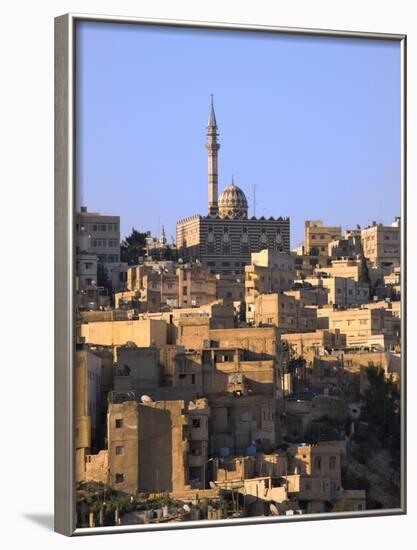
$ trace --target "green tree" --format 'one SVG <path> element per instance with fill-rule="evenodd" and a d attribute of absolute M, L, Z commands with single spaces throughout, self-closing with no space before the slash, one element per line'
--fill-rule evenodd
<path fill-rule="evenodd" d="M 138 231 L 134 228 L 132 228 L 132 232 L 126 239 L 122 241 L 121 246 L 121 261 L 126 262 L 130 265 L 136 265 L 138 262 L 138 258 L 145 255 L 146 247 L 146 240 L 147 233 L 143 233 Z"/>
<path fill-rule="evenodd" d="M 360 262 L 358 278 L 358 282 L 362 283 L 366 283 L 370 286 L 370 280 L 369 271 L 366 258 L 364 255 L 363 248 L 361 244 L 360 258 Z"/>
<path fill-rule="evenodd" d="M 387 379 L 383 369 L 375 366 L 370 362 L 366 372 L 368 378 L 369 386 L 365 391 L 364 400 L 364 407 L 362 413 L 363 419 L 367 421 L 370 429 L 378 438 L 384 448 L 394 451 L 398 451 L 400 446 L 400 423 L 399 402 L 400 396 L 396 384 L 392 381 L 391 377 Z"/>
<path fill-rule="evenodd" d="M 103 287 L 108 290 L 109 296 L 113 295 L 112 294 L 112 284 L 110 280 L 104 267 L 104 263 L 100 260 L 98 263 L 97 268 L 97 286 L 102 287 Z"/>

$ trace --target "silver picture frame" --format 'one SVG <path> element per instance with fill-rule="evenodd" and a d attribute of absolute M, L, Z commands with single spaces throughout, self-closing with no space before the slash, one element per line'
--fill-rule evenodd
<path fill-rule="evenodd" d="M 257 524 L 357 517 L 406 514 L 406 309 L 406 146 L 406 35 L 368 32 L 360 32 L 234 24 L 229 23 L 106 16 L 71 13 L 55 18 L 55 372 L 54 390 L 55 394 L 55 531 L 67 536 L 90 535 L 110 533 Z M 402 257 L 401 280 L 401 351 L 401 506 L 397 509 L 391 509 L 287 516 L 194 521 L 190 522 L 161 524 L 87 528 L 76 528 L 75 475 L 74 374 L 75 334 L 74 303 L 75 245 L 75 194 L 76 190 L 75 173 L 76 154 L 75 141 L 75 85 L 76 63 L 75 30 L 77 23 L 82 21 L 158 26 L 195 28 L 215 31 L 222 30 L 350 38 L 360 38 L 397 41 L 401 48 L 401 250 Z"/>

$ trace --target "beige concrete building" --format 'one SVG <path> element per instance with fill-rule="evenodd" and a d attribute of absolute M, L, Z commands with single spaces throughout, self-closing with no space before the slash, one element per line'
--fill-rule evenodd
<path fill-rule="evenodd" d="M 282 336 L 282 339 L 290 349 L 290 355 L 295 357 L 299 356 L 303 356 L 308 359 L 328 353 L 334 350 L 340 350 L 346 347 L 346 335 L 342 334 L 338 328 L 332 332 L 325 330 L 316 330 L 315 332 L 295 333 L 294 334 L 288 333 Z"/>
<path fill-rule="evenodd" d="M 330 242 L 342 237 L 341 226 L 335 227 L 324 226 L 322 220 L 305 220 L 304 237 L 304 254 L 323 255 L 323 256 L 328 255 L 328 246 Z"/>
<path fill-rule="evenodd" d="M 210 398 L 211 418 L 210 456 L 232 456 L 251 453 L 259 450 L 263 452 L 270 451 L 282 442 L 282 429 L 280 415 L 282 411 L 282 401 L 280 404 L 275 398 L 264 395 L 244 395 L 238 397 L 232 395 L 214 397 Z"/>
<path fill-rule="evenodd" d="M 95 212 L 89 212 L 84 205 L 76 215 L 76 230 L 78 244 L 85 248 L 86 241 L 88 245 L 85 251 L 96 256 L 104 263 L 120 262 L 120 216 L 105 215 Z M 84 238 L 87 237 L 87 242 Z"/>
<path fill-rule="evenodd" d="M 337 277 L 349 278 L 357 282 L 359 281 L 360 273 L 360 260 L 344 259 L 338 260 L 332 260 L 330 266 L 321 266 L 315 269 L 315 273 L 323 275 L 326 274 L 330 277 L 334 278 Z"/>
<path fill-rule="evenodd" d="M 300 280 L 313 276 L 315 271 L 318 269 L 330 267 L 332 263 L 332 259 L 327 255 L 296 254 L 294 257 L 295 275 L 295 279 Z"/>
<path fill-rule="evenodd" d="M 81 351 L 76 351 L 75 357 L 74 390 L 75 438 L 76 460 L 76 476 L 77 480 L 84 479 L 85 463 L 85 456 L 90 453 L 92 448 L 96 447 L 101 428 L 101 369 L 102 363 L 100 358 L 86 349 Z"/>
<path fill-rule="evenodd" d="M 328 303 L 329 298 L 329 290 L 325 287 L 320 286 L 316 287 L 308 283 L 304 282 L 301 284 L 295 283 L 293 288 L 295 290 L 285 291 L 284 295 L 291 296 L 299 302 L 302 307 L 311 306 L 322 306 Z"/>
<path fill-rule="evenodd" d="M 204 488 L 206 471 L 208 438 L 208 420 L 211 415 L 207 400 L 201 399 L 187 405 L 182 401 L 163 401 L 140 403 L 129 401 L 110 405 L 108 415 L 109 468 L 112 483 L 115 488 L 128 494 L 135 495 L 140 492 L 153 493 L 167 492 L 173 493 L 195 488 Z"/>
<path fill-rule="evenodd" d="M 395 222 L 389 226 L 385 226 L 375 222 L 369 227 L 362 230 L 361 235 L 363 250 L 365 256 L 369 261 L 372 267 L 380 268 L 385 273 L 391 273 L 395 268 L 400 266 L 401 252 L 401 231 L 400 218 L 396 218 Z"/>
<path fill-rule="evenodd" d="M 226 187 L 218 199 L 218 153 L 220 146 L 218 139 L 217 124 L 213 106 L 212 104 L 207 129 L 207 140 L 206 147 L 208 155 L 208 216 L 198 215 L 189 217 L 177 222 L 176 235 L 176 243 L 179 256 L 186 261 L 198 260 L 209 267 L 213 273 L 228 274 L 242 273 L 249 262 L 251 253 L 264 249 L 289 251 L 290 239 L 290 220 L 286 217 L 249 217 L 248 208 L 248 203 L 245 193 L 235 184 L 234 180 Z"/>
<path fill-rule="evenodd" d="M 97 284 L 97 262 L 101 263 L 111 284 L 113 289 L 120 289 L 126 286 L 126 277 L 127 263 L 121 262 L 120 249 L 120 216 L 109 215 L 109 216 L 94 212 L 89 212 L 85 206 L 82 206 L 80 210 L 76 215 L 76 260 L 77 274 L 80 278 L 80 287 L 85 288 L 93 283 L 86 284 L 85 286 L 83 282 L 85 278 L 90 279 Z M 85 263 L 92 264 L 86 270 Z"/>
<path fill-rule="evenodd" d="M 348 347 L 361 347 L 365 346 L 372 347 L 379 344 L 379 337 L 383 337 L 383 346 L 390 349 L 400 344 L 400 320 L 392 315 L 392 312 L 384 308 L 372 308 L 362 307 L 360 308 L 351 308 L 344 310 L 334 310 L 330 308 L 317 309 L 318 320 L 320 327 L 332 331 L 338 330 L 346 336 Z"/>
<path fill-rule="evenodd" d="M 164 308 L 195 307 L 213 302 L 217 296 L 217 281 L 215 275 L 211 274 L 206 266 L 195 264 L 187 264 L 176 267 L 171 263 L 162 262 L 155 262 L 129 267 L 127 275 L 127 290 L 115 294 L 116 309 L 121 307 L 135 309 L 141 312 L 157 312 Z"/>
<path fill-rule="evenodd" d="M 317 445 L 292 446 L 288 451 L 289 457 L 289 471 L 295 473 L 285 476 L 289 496 L 305 502 L 305 513 L 317 513 L 330 512 L 337 501 L 344 499 L 349 500 L 354 510 L 359 511 L 364 510 L 366 506 L 366 494 L 364 490 L 344 490 L 341 481 L 341 467 L 345 457 L 346 451 L 344 442 L 336 441 L 332 442 L 321 442 Z"/>
<path fill-rule="evenodd" d="M 211 303 L 216 300 L 217 291 L 216 284 L 216 278 L 209 270 L 206 266 L 193 264 L 188 266 L 182 266 L 176 269 L 179 282 L 179 287 L 178 306 L 181 307 L 199 306 Z"/>
<path fill-rule="evenodd" d="M 336 305 L 340 307 L 351 307 L 349 306 L 368 303 L 370 298 L 370 289 L 368 283 L 360 283 L 348 277 L 340 277 L 336 276 L 332 277 L 323 277 L 309 278 L 304 281 L 311 284 L 314 287 L 327 289 L 327 303 L 331 305 Z"/>
<path fill-rule="evenodd" d="M 273 292 L 282 292 L 290 289 L 294 282 L 294 256 L 290 254 L 286 254 L 274 251 L 267 250 L 263 250 L 258 253 L 251 254 L 251 264 L 245 267 L 245 291 L 246 313 L 246 319 L 249 323 L 254 322 L 255 312 L 255 301 L 260 294 L 265 294 Z"/>
<path fill-rule="evenodd" d="M 316 330 L 317 326 L 317 312 L 316 308 L 304 307 L 293 297 L 285 294 L 272 293 L 270 294 L 260 294 L 256 299 L 254 305 L 254 321 L 256 326 L 265 325 L 274 325 L 287 332 L 310 332 Z"/>
<path fill-rule="evenodd" d="M 140 347 L 145 347 L 154 345 L 159 346 L 163 346 L 167 344 L 167 324 L 165 320 L 147 319 L 141 319 L 139 320 L 113 321 L 82 323 L 80 327 L 80 335 L 84 343 L 93 345 L 116 346 L 120 346 L 124 345 L 128 342 L 132 342 Z"/>
<path fill-rule="evenodd" d="M 242 302 L 245 300 L 245 284 L 243 275 L 228 275 L 216 274 L 216 294 L 217 298 L 222 300 L 225 302 L 229 302 L 233 303 Z"/>
<path fill-rule="evenodd" d="M 354 230 L 347 231 L 343 237 L 330 241 L 328 245 L 328 255 L 335 259 L 345 259 L 349 258 L 354 259 L 358 258 L 361 254 L 361 231 L 359 226 Z"/>

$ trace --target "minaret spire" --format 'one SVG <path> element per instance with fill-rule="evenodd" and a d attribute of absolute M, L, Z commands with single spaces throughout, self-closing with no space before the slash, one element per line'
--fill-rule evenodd
<path fill-rule="evenodd" d="M 213 95 L 211 93 L 211 105 L 208 122 L 207 131 L 207 140 L 206 147 L 208 154 L 208 214 L 211 216 L 216 216 L 218 212 L 218 152 L 220 145 L 217 140 L 218 135 L 217 130 L 217 125 L 214 107 Z"/>

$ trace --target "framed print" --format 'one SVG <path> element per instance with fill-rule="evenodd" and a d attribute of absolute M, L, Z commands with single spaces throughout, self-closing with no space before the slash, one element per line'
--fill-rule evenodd
<path fill-rule="evenodd" d="M 406 511 L 405 416 L 405 282 L 406 194 L 405 71 L 406 37 L 401 35 L 253 26 L 69 14 L 55 19 L 55 222 L 55 530 L 70 535 L 401 514 Z"/>

